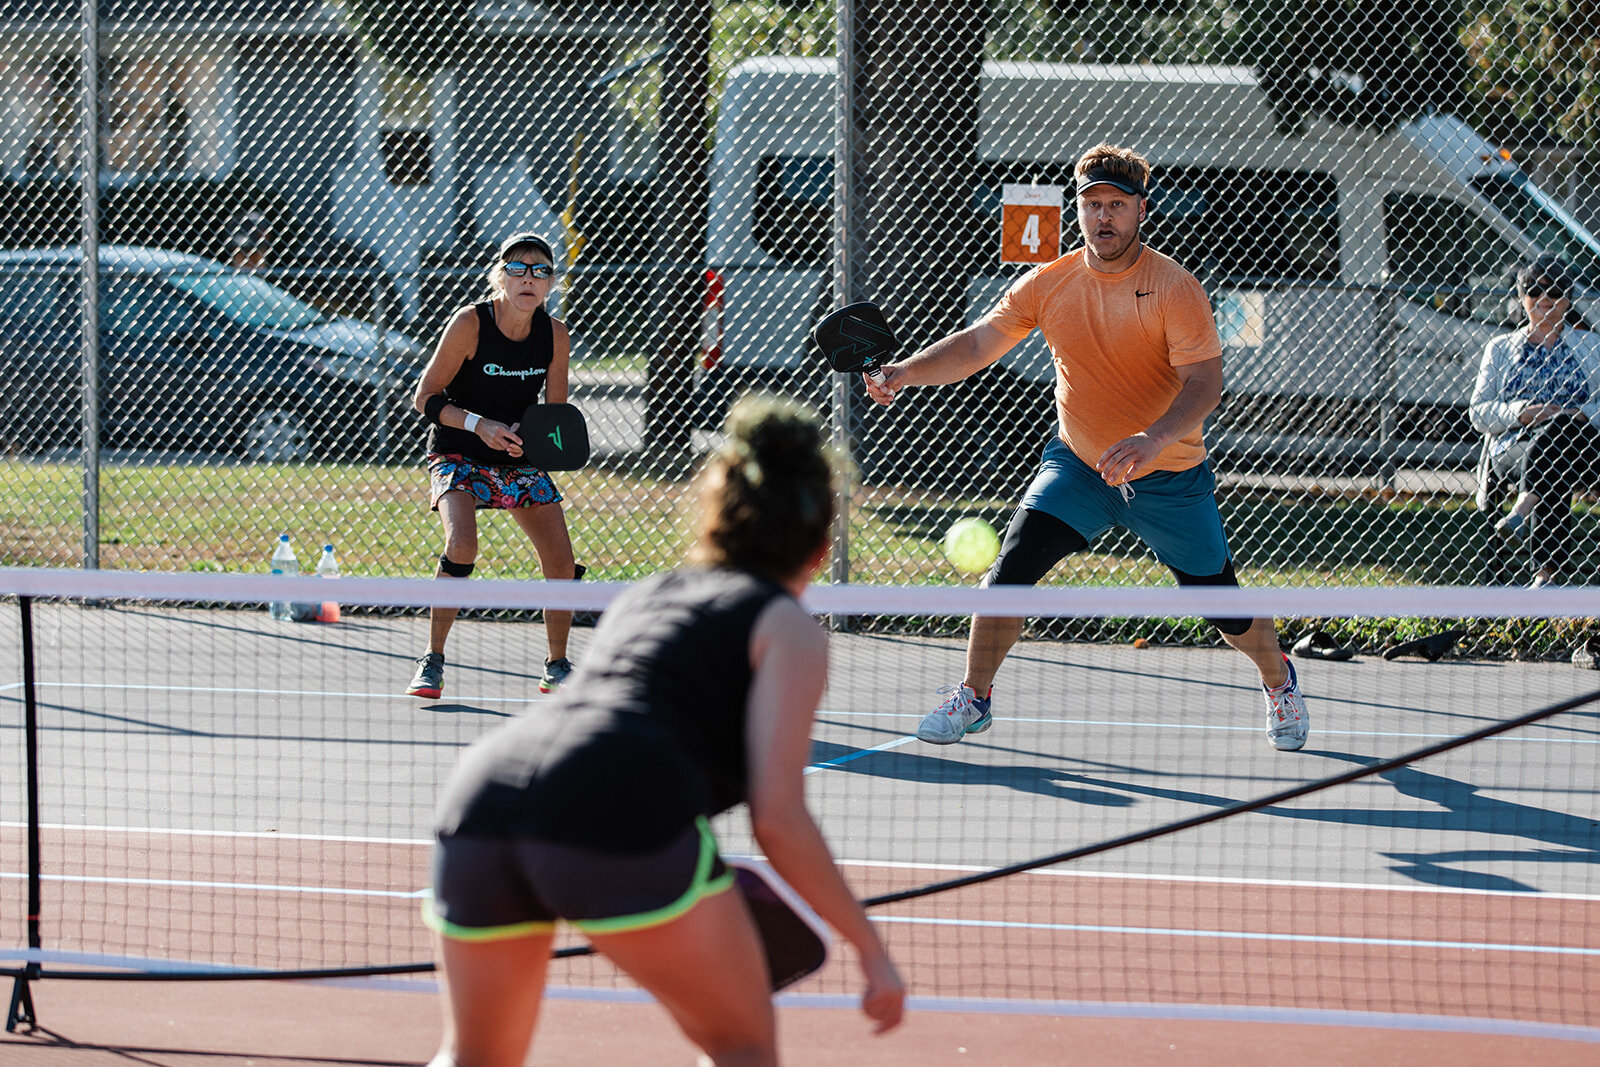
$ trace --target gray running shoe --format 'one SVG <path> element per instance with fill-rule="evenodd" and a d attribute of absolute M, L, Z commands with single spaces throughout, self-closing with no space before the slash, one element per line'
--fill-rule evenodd
<path fill-rule="evenodd" d="M 1273 747 L 1281 751 L 1295 751 L 1304 747 L 1309 733 L 1309 715 L 1298 687 L 1297 675 L 1293 664 L 1285 656 L 1285 663 L 1288 669 L 1288 680 L 1278 689 L 1265 689 L 1265 699 L 1267 710 L 1267 736 Z"/>
<path fill-rule="evenodd" d="M 567 658 L 563 657 L 546 661 L 544 674 L 539 684 L 539 692 L 544 693 L 551 693 L 560 689 L 572 672 L 573 666 Z"/>
<path fill-rule="evenodd" d="M 948 695 L 946 700 L 922 719 L 916 731 L 916 737 L 925 742 L 944 745 L 957 743 L 969 734 L 985 732 L 993 723 L 989 699 L 977 697 L 973 690 L 960 684 L 936 689 L 940 695 Z"/>
<path fill-rule="evenodd" d="M 417 670 L 406 692 L 407 695 L 431 699 L 440 697 L 442 693 L 445 658 L 442 652 L 429 652 L 417 660 Z"/>

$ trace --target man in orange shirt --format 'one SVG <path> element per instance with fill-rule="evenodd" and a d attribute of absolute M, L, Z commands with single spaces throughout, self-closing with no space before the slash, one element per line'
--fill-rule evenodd
<path fill-rule="evenodd" d="M 1064 556 L 1083 550 L 1114 525 L 1138 534 L 1182 585 L 1237 585 L 1233 562 L 1219 513 L 1201 432 L 1203 421 L 1221 400 L 1221 347 L 1208 300 L 1196 279 L 1171 259 L 1143 245 L 1139 228 L 1148 208 L 1149 163 L 1133 150 L 1102 144 L 1084 154 L 1075 167 L 1078 222 L 1085 246 L 1025 274 L 981 321 L 887 367 L 881 384 L 865 379 L 872 399 L 888 406 L 902 387 L 956 383 L 995 362 L 1036 328 L 1041 330 L 1055 362 L 1058 436 L 1044 448 L 1039 471 L 1023 497 L 983 584 L 1035 585 Z M 949 697 L 922 720 L 916 735 L 927 743 L 950 744 L 991 727 L 991 682 L 1022 629 L 1022 618 L 974 617 L 962 683 L 939 691 Z M 1306 742 L 1309 720 L 1293 666 L 1280 649 L 1272 619 L 1211 619 L 1226 641 L 1256 664 L 1265 694 L 1268 741 L 1279 750 L 1299 750 Z"/>

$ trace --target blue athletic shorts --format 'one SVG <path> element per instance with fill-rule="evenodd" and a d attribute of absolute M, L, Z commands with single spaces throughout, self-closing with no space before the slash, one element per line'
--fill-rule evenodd
<path fill-rule="evenodd" d="M 1078 458 L 1060 438 L 1053 438 L 1043 451 L 1039 470 L 1025 493 L 1020 507 L 1045 512 L 1072 527 L 1091 544 L 1113 526 L 1125 527 L 1141 539 L 1164 565 L 1199 577 L 1221 573 L 1231 557 L 1215 496 L 1216 482 L 1207 462 L 1181 472 L 1156 471 L 1127 483 L 1131 497 L 1105 483 L 1098 472 Z"/>

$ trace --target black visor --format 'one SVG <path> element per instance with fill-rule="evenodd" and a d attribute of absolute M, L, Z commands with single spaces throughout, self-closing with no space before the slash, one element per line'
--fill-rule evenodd
<path fill-rule="evenodd" d="M 1092 168 L 1076 179 L 1076 194 L 1080 195 L 1089 188 L 1098 184 L 1109 184 L 1126 193 L 1143 198 L 1147 195 L 1147 189 L 1131 180 L 1113 173 L 1107 167 L 1100 165 Z"/>

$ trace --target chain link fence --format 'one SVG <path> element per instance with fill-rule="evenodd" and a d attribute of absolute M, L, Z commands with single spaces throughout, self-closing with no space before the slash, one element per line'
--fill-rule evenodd
<path fill-rule="evenodd" d="M 807 342 L 810 327 L 833 306 L 868 297 L 884 306 L 906 353 L 977 319 L 1035 261 L 1077 245 L 1070 170 L 1084 149 L 1106 140 L 1138 148 L 1155 166 L 1146 241 L 1196 273 L 1211 298 L 1225 350 L 1226 396 L 1206 431 L 1241 572 L 1251 584 L 1527 582 L 1527 551 L 1492 534 L 1509 501 L 1501 479 L 1486 510 L 1473 504 L 1481 442 L 1467 411 L 1485 342 L 1527 322 L 1511 288 L 1515 269 L 1540 250 L 1559 254 L 1580 281 L 1572 317 L 1589 321 L 1600 268 L 1592 54 L 1600 26 L 1542 5 L 1144 0 L 1087 7 L 1043 0 L 946 3 L 504 0 L 11 0 L 0 14 L 0 490 L 5 565 L 259 571 L 281 531 L 307 555 L 332 540 L 347 573 L 428 575 L 439 552 L 411 391 L 450 312 L 479 298 L 499 239 L 521 229 L 549 235 L 563 276 L 552 303 L 574 334 L 572 395 L 591 423 L 595 463 L 559 479 L 579 558 L 600 579 L 630 579 L 680 558 L 688 477 L 733 397 L 753 387 L 799 395 L 830 414 L 855 463 L 834 580 L 965 582 L 938 550 L 944 528 L 966 513 L 1004 523 L 1053 428 L 1054 368 L 1037 334 L 962 384 L 914 391 L 885 411 L 827 373 Z M 1111 537 L 1056 572 L 1070 583 L 1170 580 L 1133 539 Z M 480 575 L 536 575 L 536 558 L 512 523 L 484 523 Z M 1600 531 L 1580 494 L 1568 582 L 1591 581 Z M 1044 236 L 1024 228 L 1002 256 L 1005 204 L 1046 204 Z M 1049 240 L 1049 188 L 1066 189 L 1058 248 Z"/>

